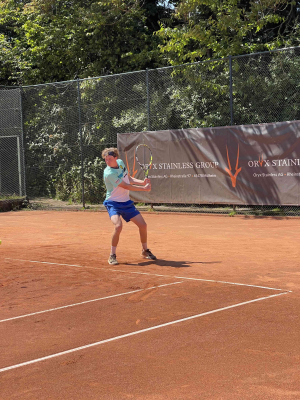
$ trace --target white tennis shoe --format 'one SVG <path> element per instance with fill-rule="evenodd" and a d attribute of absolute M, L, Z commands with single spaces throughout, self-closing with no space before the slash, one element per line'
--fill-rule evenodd
<path fill-rule="evenodd" d="M 149 249 L 145 249 L 147 250 L 142 250 L 142 256 L 147 259 L 155 260 L 157 259 L 155 255 L 153 254 L 152 253 Z"/>
<path fill-rule="evenodd" d="M 118 262 L 116 258 L 116 254 L 113 254 L 109 256 L 108 263 L 111 265 L 118 265 Z"/>

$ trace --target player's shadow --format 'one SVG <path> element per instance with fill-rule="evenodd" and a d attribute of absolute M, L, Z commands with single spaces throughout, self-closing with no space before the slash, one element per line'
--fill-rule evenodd
<path fill-rule="evenodd" d="M 154 264 L 162 267 L 183 268 L 189 268 L 193 266 L 190 264 L 212 264 L 221 263 L 221 261 L 202 262 L 200 261 L 176 261 L 170 260 L 158 259 L 154 261 L 151 260 L 135 263 L 134 264 L 130 263 L 125 263 L 128 265 L 134 265 L 143 266 L 152 265 Z"/>

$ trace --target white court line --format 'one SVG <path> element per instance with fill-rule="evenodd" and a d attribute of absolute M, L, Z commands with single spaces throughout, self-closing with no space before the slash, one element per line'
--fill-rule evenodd
<path fill-rule="evenodd" d="M 68 305 L 62 306 L 55 308 L 45 310 L 27 314 L 19 316 L 8 318 L 9 319 L 0 320 L 0 323 L 31 316 L 48 312 L 50 312 L 58 310 L 76 306 L 85 304 L 98 301 L 112 298 L 126 295 L 147 290 L 173 285 L 182 283 L 184 282 L 174 282 L 172 283 L 159 285 L 148 288 L 143 289 L 139 289 L 132 291 L 127 292 L 109 296 L 90 300 L 85 301 Z"/>
<path fill-rule="evenodd" d="M 254 285 L 238 283 L 224 281 L 210 280 L 206 279 L 196 278 L 177 276 L 157 274 L 143 272 L 127 271 L 113 269 L 105 268 L 97 268 L 86 266 L 67 264 L 40 261 L 28 260 L 17 259 L 9 258 L 4 258 L 7 259 L 17 261 L 46 264 L 53 265 L 69 266 L 70 267 L 84 268 L 100 270 L 118 272 L 132 274 L 138 274 L 151 276 L 164 277 L 189 280 L 198 281 L 217 283 L 232 285 L 250 287 L 272 290 L 288 292 L 292 292 L 287 290 L 283 289 L 269 287 Z"/>
<path fill-rule="evenodd" d="M 55 263 L 51 262 L 38 261 L 28 260 L 18 259 L 8 258 L 4 258 L 7 260 L 20 261 L 24 262 L 37 263 L 45 264 L 56 265 L 67 266 L 72 267 L 83 268 L 83 266 L 70 264 Z M 86 268 L 98 270 L 101 268 L 90 267 L 88 266 L 84 268 Z"/>
<path fill-rule="evenodd" d="M 204 316 L 226 310 L 237 307 L 278 296 L 285 294 L 288 292 L 283 292 L 285 293 L 280 293 L 244 302 L 221 308 L 199 314 L 166 323 L 158 325 L 138 331 L 133 332 L 111 338 L 100 341 L 68 350 L 53 354 L 44 357 L 13 365 L 0 369 L 0 373 L 3 372 L 32 364 L 68 354 L 96 346 L 106 343 L 125 338 L 150 331 L 172 325 Z"/>
<path fill-rule="evenodd" d="M 166 275 L 154 274 L 150 273 L 138 272 L 131 271 L 133 272 L 124 271 L 120 270 L 109 269 L 110 271 L 121 272 L 125 272 L 134 274 L 138 274 L 154 276 L 163 277 L 172 277 L 178 279 L 183 279 L 188 280 L 199 281 L 217 283 L 232 285 L 241 286 L 242 286 L 265 289 L 279 291 L 290 292 L 292 292 L 287 290 L 278 288 L 266 287 L 262 286 L 254 285 L 239 283 L 225 281 L 211 280 L 198 278 L 184 277 Z"/>

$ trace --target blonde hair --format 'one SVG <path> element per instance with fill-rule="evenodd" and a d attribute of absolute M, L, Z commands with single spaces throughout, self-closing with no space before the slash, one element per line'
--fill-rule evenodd
<path fill-rule="evenodd" d="M 116 154 L 114 155 L 118 158 L 120 157 L 119 152 L 117 148 L 105 148 L 102 152 L 102 157 L 103 159 L 107 156 L 109 152 L 112 152 Z"/>

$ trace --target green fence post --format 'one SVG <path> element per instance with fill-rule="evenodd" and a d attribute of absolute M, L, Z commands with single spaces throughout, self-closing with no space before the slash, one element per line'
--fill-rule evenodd
<path fill-rule="evenodd" d="M 77 78 L 78 99 L 78 113 L 79 127 L 80 141 L 81 161 L 81 170 L 82 190 L 82 202 L 83 208 L 85 208 L 85 204 L 84 187 L 84 168 L 83 149 L 83 141 L 82 137 L 81 120 L 81 96 L 80 89 L 79 78 Z"/>
<path fill-rule="evenodd" d="M 233 125 L 233 95 L 232 78 L 232 57 L 230 54 L 229 59 L 229 70 L 230 88 L 230 111 L 231 121 L 231 125 Z"/>
<path fill-rule="evenodd" d="M 148 124 L 148 131 L 152 130 L 151 129 L 150 116 L 150 99 L 149 82 L 149 70 L 147 67 L 146 72 L 146 81 L 147 99 L 147 106 Z"/>

